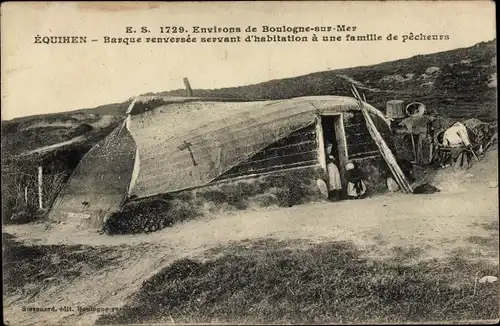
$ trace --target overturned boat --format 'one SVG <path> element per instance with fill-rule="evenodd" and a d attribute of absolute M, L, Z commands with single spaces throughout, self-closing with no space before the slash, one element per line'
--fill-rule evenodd
<path fill-rule="evenodd" d="M 285 174 L 300 169 L 312 169 L 321 173 L 326 170 L 325 143 L 333 144 L 341 176 L 345 173 L 344 168 L 347 162 L 354 162 L 366 176 L 367 185 L 372 189 L 385 189 L 385 177 L 388 173 L 387 165 L 369 132 L 358 102 L 354 98 L 338 96 L 313 96 L 274 101 L 243 102 L 190 97 L 182 98 L 141 96 L 135 99 L 129 108 L 125 121 L 103 140 L 94 146 L 82 159 L 56 200 L 48 218 L 56 220 L 81 219 L 98 228 L 110 213 L 117 212 L 129 197 L 142 198 L 200 188 L 220 183 L 232 183 L 268 175 Z M 369 114 L 380 133 L 390 146 L 390 123 L 379 110 L 364 102 L 364 108 Z M 150 108 L 146 103 L 161 99 L 161 105 Z M 316 180 L 311 180 L 311 187 L 316 187 Z"/>

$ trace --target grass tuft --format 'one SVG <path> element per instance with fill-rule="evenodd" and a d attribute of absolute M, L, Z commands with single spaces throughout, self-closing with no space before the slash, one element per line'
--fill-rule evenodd
<path fill-rule="evenodd" d="M 499 244 L 499 240 L 498 233 L 489 237 L 477 236 L 470 236 L 466 239 L 471 243 L 486 247 L 491 248 L 494 250 L 497 249 L 498 251 Z"/>
<path fill-rule="evenodd" d="M 423 248 L 419 247 L 410 247 L 408 248 L 404 247 L 398 246 L 391 249 L 394 255 L 394 260 L 398 262 L 405 262 L 413 260 L 418 258 L 423 254 L 425 250 Z"/>
<path fill-rule="evenodd" d="M 500 228 L 499 224 L 499 220 L 493 220 L 495 221 L 490 221 L 492 222 L 482 224 L 482 227 L 486 230 L 490 231 L 494 231 L 498 232 Z"/>
<path fill-rule="evenodd" d="M 27 295 L 34 295 L 38 292 L 64 282 L 69 282 L 79 277 L 83 274 L 93 272 L 108 267 L 120 258 L 115 248 L 109 247 L 94 247 L 79 245 L 68 246 L 66 245 L 25 245 L 19 242 L 10 234 L 2 233 L 3 251 L 4 285 L 4 295 L 22 294 Z"/>

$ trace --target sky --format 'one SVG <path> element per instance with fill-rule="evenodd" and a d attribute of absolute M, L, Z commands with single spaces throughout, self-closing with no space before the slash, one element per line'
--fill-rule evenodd
<path fill-rule="evenodd" d="M 14 2 L 2 3 L 1 36 L 2 120 L 23 116 L 67 111 L 123 101 L 137 94 L 184 88 L 182 78 L 188 77 L 193 89 L 240 86 L 332 69 L 369 65 L 424 54 L 471 46 L 479 42 L 493 40 L 496 34 L 495 19 L 495 3 L 490 1 L 396 2 L 305 2 L 237 2 L 121 3 L 46 3 Z M 236 43 L 152 44 L 103 44 L 103 37 L 162 37 L 160 26 L 182 26 L 186 28 L 184 35 L 202 37 L 193 33 L 192 26 L 239 27 L 244 30 L 248 25 L 257 27 L 260 36 L 261 26 L 335 26 L 339 25 L 356 26 L 355 35 L 377 34 L 385 39 L 379 42 Z M 82 36 L 100 41 L 81 44 L 40 44 L 33 42 L 36 36 Z M 400 35 L 411 33 L 420 34 L 448 34 L 450 39 L 441 41 L 386 41 L 385 36 L 390 33 Z M 137 30 L 136 34 L 125 34 L 127 25 Z M 148 26 L 149 34 L 139 34 L 140 26 Z M 343 37 L 349 32 L 334 32 L 319 35 L 339 35 Z"/>

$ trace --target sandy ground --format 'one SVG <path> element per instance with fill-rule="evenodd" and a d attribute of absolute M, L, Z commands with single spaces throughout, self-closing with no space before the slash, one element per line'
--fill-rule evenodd
<path fill-rule="evenodd" d="M 468 171 L 441 170 L 433 183 L 443 191 L 432 195 L 406 195 L 398 193 L 377 196 L 369 199 L 333 203 L 321 202 L 286 208 L 274 208 L 244 211 L 182 223 L 174 227 L 146 235 L 126 236 L 108 236 L 67 224 L 48 225 L 42 224 L 8 226 L 3 229 L 26 243 L 47 244 L 83 244 L 97 246 L 115 246 L 124 253 L 122 262 L 102 272 L 80 278 L 70 284 L 63 284 L 33 298 L 4 298 L 4 318 L 14 325 L 41 325 L 58 323 L 71 324 L 92 324 L 97 317 L 98 313 L 28 313 L 20 311 L 22 306 L 44 306 L 61 305 L 74 306 L 121 307 L 138 289 L 144 281 L 173 261 L 185 257 L 202 256 L 207 249 L 241 240 L 262 238 L 289 239 L 307 239 L 313 241 L 353 241 L 367 256 L 381 259 L 394 256 L 403 249 L 418 252 L 413 261 L 434 258 L 444 258 L 459 254 L 469 259 L 479 259 L 498 264 L 498 251 L 477 241 L 471 241 L 471 237 L 498 240 L 498 231 L 485 229 L 484 225 L 498 223 L 497 150 L 490 152 Z M 129 249 L 121 245 L 133 245 Z"/>

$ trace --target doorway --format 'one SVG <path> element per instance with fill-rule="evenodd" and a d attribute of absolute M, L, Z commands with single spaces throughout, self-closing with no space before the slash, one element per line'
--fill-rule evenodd
<path fill-rule="evenodd" d="M 345 190 L 346 182 L 344 177 L 345 171 L 345 166 L 347 163 L 347 151 L 342 114 L 337 114 L 333 115 L 321 115 L 321 125 L 319 127 L 321 131 L 320 136 L 322 145 L 320 149 L 321 157 L 323 158 L 321 163 L 326 173 L 326 161 L 328 161 L 328 155 L 333 156 L 340 173 L 342 186 Z"/>

